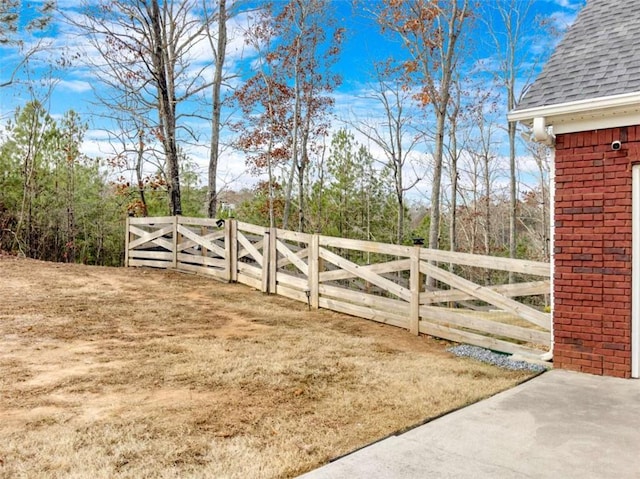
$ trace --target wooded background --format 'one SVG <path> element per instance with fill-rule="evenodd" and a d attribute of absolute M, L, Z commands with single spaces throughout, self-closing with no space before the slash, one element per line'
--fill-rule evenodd
<path fill-rule="evenodd" d="M 4 111 L 0 150 L 0 249 L 40 259 L 118 265 L 124 260 L 124 225 L 126 216 L 178 215 L 234 218 L 254 224 L 355 239 L 404 244 L 421 237 L 430 248 L 549 261 L 548 151 L 526 141 L 527 133 L 506 121 L 506 111 L 515 107 L 553 44 L 549 42 L 532 47 L 532 39 L 554 37 L 551 19 L 534 17 L 534 0 L 475 2 L 468 0 L 382 0 L 353 3 L 353 12 L 376 23 L 380 34 L 403 45 L 402 57 L 380 57 L 367 66 L 371 74 L 367 98 L 380 114 L 335 118 L 335 101 L 341 79 L 335 70 L 348 32 L 330 0 L 291 0 L 275 2 L 175 0 L 139 0 L 81 1 L 74 7 L 59 8 L 50 0 L 35 9 L 13 0 L 0 4 L 0 47 L 20 57 L 13 71 L 1 78 L 0 93 L 18 95 L 24 100 L 11 112 Z M 56 96 L 56 75 L 79 65 L 92 69 L 97 117 L 83 118 L 71 110 L 62 116 L 50 113 L 49 105 Z M 231 152 L 244 154 L 248 175 L 256 175 L 255 188 L 232 191 L 218 175 L 220 162 Z M 81 152 L 89 123 L 103 125 L 114 154 L 91 158 Z M 47 38 L 64 28 L 78 35 L 85 51 L 75 46 L 54 53 Z M 244 64 L 227 64 L 228 44 L 240 38 L 252 55 Z M 478 61 L 473 44 L 481 36 L 492 47 L 491 65 Z M 201 171 L 191 152 L 195 146 L 207 148 L 207 172 Z M 206 48 L 212 61 L 202 66 L 193 51 Z M 519 175 L 518 162 L 535 163 L 537 171 Z M 415 184 L 425 181 L 432 186 L 429 195 L 418 195 Z M 192 127 L 196 119 L 208 127 L 206 136 Z"/>

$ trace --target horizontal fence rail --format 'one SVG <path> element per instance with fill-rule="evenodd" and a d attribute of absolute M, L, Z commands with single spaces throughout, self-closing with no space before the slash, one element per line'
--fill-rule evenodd
<path fill-rule="evenodd" d="M 449 340 L 472 344 L 498 351 L 538 358 L 551 347 L 551 314 L 544 311 L 550 290 L 550 265 L 546 263 L 428 249 L 417 246 L 404 246 L 302 233 L 258 226 L 230 219 L 223 220 L 178 217 L 128 218 L 125 262 L 127 266 L 144 266 L 205 274 L 224 281 L 242 283 L 266 293 L 276 294 L 307 303 L 310 308 L 323 308 L 404 328 L 415 334 L 422 333 Z M 504 284 L 510 272 L 520 280 L 516 283 Z"/>

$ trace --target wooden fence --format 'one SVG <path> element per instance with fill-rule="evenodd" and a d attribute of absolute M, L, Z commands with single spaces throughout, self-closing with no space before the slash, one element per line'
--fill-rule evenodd
<path fill-rule="evenodd" d="M 545 297 L 550 293 L 550 266 L 546 263 L 427 249 L 417 246 L 403 246 L 301 233 L 257 226 L 237 221 L 179 217 L 128 218 L 125 262 L 127 266 L 142 266 L 173 269 L 209 275 L 224 281 L 243 283 L 267 293 L 276 294 L 307 303 L 310 308 L 324 308 L 408 329 L 415 334 L 422 333 L 454 341 L 472 344 L 503 352 L 539 357 L 550 348 L 551 315 L 542 311 Z M 517 283 L 480 285 L 464 277 L 475 270 L 513 272 L 523 281 Z"/>

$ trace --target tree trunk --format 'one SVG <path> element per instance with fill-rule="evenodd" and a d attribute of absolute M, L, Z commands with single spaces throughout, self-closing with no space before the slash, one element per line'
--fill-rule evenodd
<path fill-rule="evenodd" d="M 172 68 L 168 59 L 168 46 L 164 40 L 163 27 L 163 22 L 161 18 L 158 0 L 152 0 L 150 16 L 153 36 L 153 61 L 156 87 L 158 91 L 159 117 L 163 144 L 168 173 L 168 186 L 170 215 L 182 215 L 180 187 L 180 178 L 178 156 L 176 140 L 175 93 L 174 89 L 170 87 L 169 80 L 173 77 L 170 73 Z"/>
<path fill-rule="evenodd" d="M 444 139 L 445 119 L 445 114 L 439 110 L 437 113 L 436 134 L 433 177 L 431 195 L 431 219 L 429 233 L 429 248 L 434 249 L 438 249 L 439 241 L 440 219 L 440 193 L 441 187 L 442 165 Z"/>
<path fill-rule="evenodd" d="M 515 144 L 516 126 L 514 122 L 510 122 L 508 126 L 509 146 L 510 183 L 509 228 L 509 254 L 510 258 L 516 258 L 517 234 L 516 224 L 517 220 L 517 191 L 516 163 L 515 159 L 516 155 L 515 148 Z M 514 273 L 509 271 L 509 283 L 514 282 Z"/>
<path fill-rule="evenodd" d="M 295 174 L 300 169 L 299 160 L 298 142 L 299 132 L 299 124 L 301 104 L 300 77 L 300 65 L 301 47 L 300 40 L 298 37 L 295 49 L 294 86 L 294 99 L 295 97 L 293 116 L 292 141 L 292 163 L 288 182 L 286 186 L 285 201 L 283 216 L 283 228 L 287 229 L 290 215 Z M 299 177 L 299 184 L 302 184 L 302 179 Z"/>
<path fill-rule="evenodd" d="M 305 172 L 307 159 L 304 153 L 299 163 L 298 168 L 298 232 L 304 232 L 305 226 L 304 203 L 305 196 L 304 179 Z"/>
<path fill-rule="evenodd" d="M 226 55 L 227 33 L 226 20 L 227 22 L 226 0 L 219 0 L 218 25 L 218 32 L 217 47 L 215 57 L 215 66 L 214 79 L 212 87 L 212 118 L 211 135 L 210 154 L 208 172 L 208 188 L 207 211 L 208 217 L 215 218 L 217 211 L 217 202 L 218 196 L 216 183 L 219 158 L 219 153 L 221 110 L 222 106 L 221 93 L 221 89 L 223 74 L 223 69 Z"/>
<path fill-rule="evenodd" d="M 393 129 L 396 132 L 391 134 L 391 138 L 395 137 L 395 148 L 394 169 L 396 184 L 396 191 L 398 203 L 397 232 L 397 237 L 396 244 L 401 245 L 404 240 L 405 219 L 404 214 L 404 187 L 403 168 L 404 164 L 403 151 L 403 145 L 402 124 L 398 117 L 393 119 Z M 398 105 L 398 115 L 401 115 L 402 109 L 402 105 Z M 389 111 L 386 115 L 390 116 Z"/>
<path fill-rule="evenodd" d="M 484 251 L 485 255 L 490 255 L 491 253 L 491 203 L 490 178 L 489 161 L 489 155 L 485 151 L 484 160 L 484 191 L 485 194 L 484 205 L 485 229 L 484 234 Z"/>
<path fill-rule="evenodd" d="M 146 200 L 145 193 L 143 178 L 143 172 L 144 156 L 143 158 L 144 148 L 143 133 L 140 129 L 138 133 L 139 139 L 137 156 L 136 167 L 136 176 L 140 200 L 142 207 L 142 212 L 144 217 L 148 216 L 148 209 Z"/>
<path fill-rule="evenodd" d="M 456 238 L 457 232 L 457 203 L 458 181 L 458 174 L 457 163 L 458 159 L 457 148 L 457 142 L 455 136 L 455 127 L 454 125 L 454 133 L 452 139 L 451 168 L 451 194 L 450 201 L 451 205 L 449 234 L 450 236 L 450 251 L 457 251 L 457 246 Z M 455 120 L 451 124 L 455 125 Z"/>

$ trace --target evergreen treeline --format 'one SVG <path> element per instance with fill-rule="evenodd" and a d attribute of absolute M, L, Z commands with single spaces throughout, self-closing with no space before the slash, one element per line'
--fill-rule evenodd
<path fill-rule="evenodd" d="M 7 122 L 0 148 L 0 249 L 15 252 L 36 259 L 109 265 L 120 264 L 123 256 L 124 218 L 121 200 L 114 186 L 108 180 L 105 168 L 100 168 L 98 160 L 85 157 L 79 151 L 87 125 L 72 111 L 67 112 L 61 120 L 54 120 L 40 103 L 34 100 L 16 111 L 14 118 Z"/>
<path fill-rule="evenodd" d="M 119 178 L 117 164 L 87 157 L 79 152 L 87 126 L 75 112 L 69 111 L 59 120 L 53 119 L 39 102 L 35 101 L 17 110 L 13 119 L 7 121 L 0 147 L 0 249 L 44 260 L 110 265 L 122 264 L 125 219 L 128 214 L 141 214 L 137 209 L 141 192 L 145 197 L 148 216 L 166 215 L 167 190 L 162 181 L 145 181 L 135 186 Z M 305 202 L 308 231 L 339 237 L 394 243 L 397 238 L 398 212 L 390 169 L 376 162 L 369 151 L 345 128 L 333 135 L 325 161 L 319 162 L 307 176 L 309 196 Z M 464 205 L 457 207 L 457 246 L 460 251 L 508 255 L 508 199 L 498 197 L 489 198 L 469 195 Z M 519 256 L 546 259 L 546 228 L 544 198 L 533 192 L 518 203 L 522 222 Z M 269 225 L 269 202 L 268 185 L 263 181 L 251 191 L 245 191 L 242 200 L 231 209 L 223 204 L 220 216 L 233 216 L 240 220 L 265 226 Z M 184 158 L 182 175 L 185 216 L 205 216 L 206 188 L 200 185 L 197 176 Z M 429 208 L 416 202 L 402 210 L 405 222 L 410 225 L 402 241 L 410 245 L 415 238 L 425 237 L 430 226 Z M 274 183 L 276 226 L 280 227 L 284 205 L 282 188 Z M 441 243 L 446 248 L 450 243 L 448 224 L 452 211 L 444 211 Z"/>

